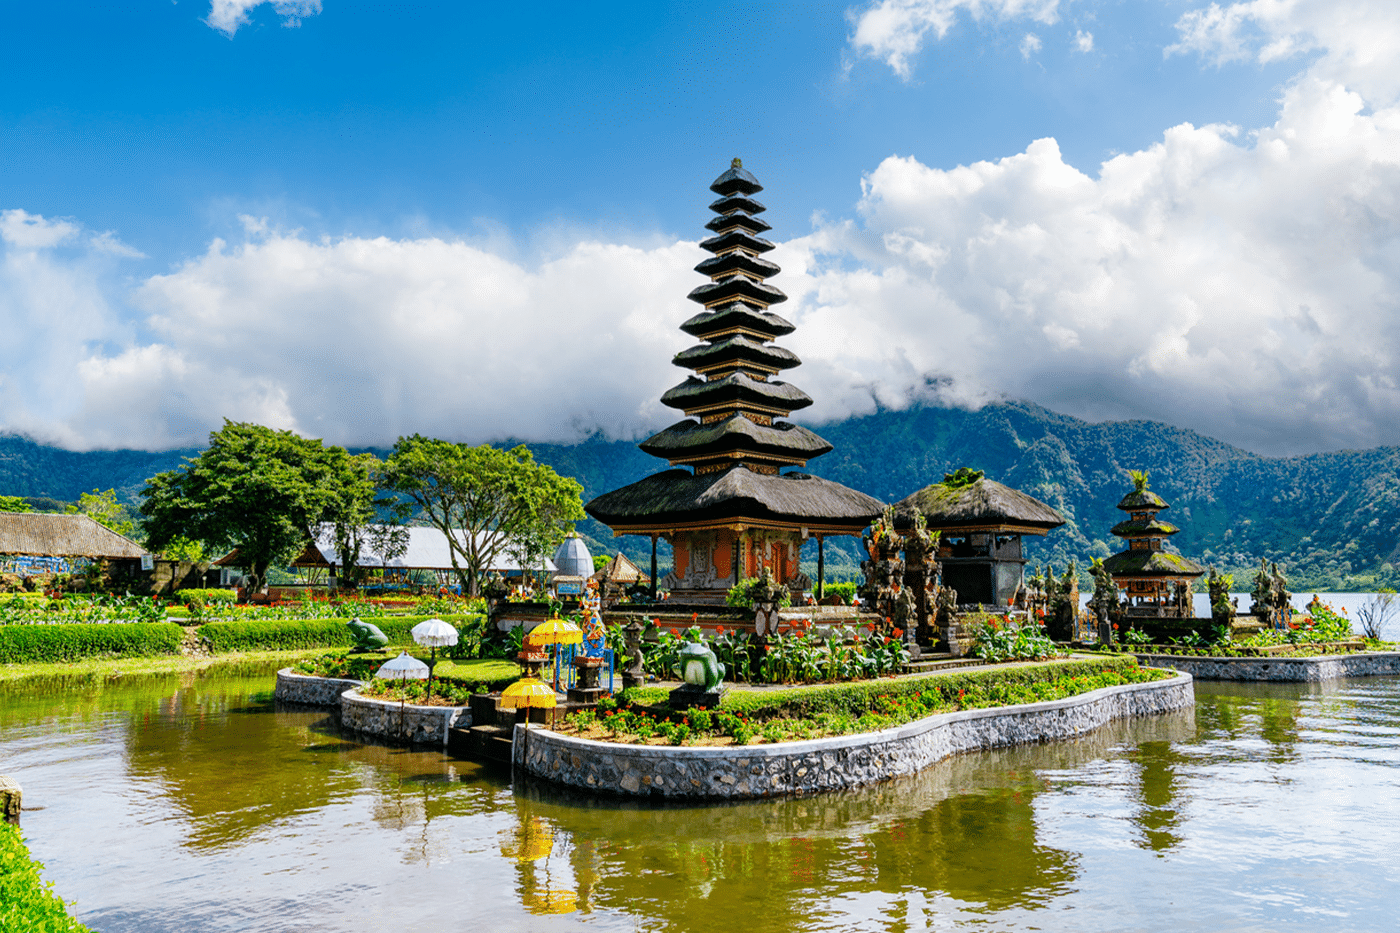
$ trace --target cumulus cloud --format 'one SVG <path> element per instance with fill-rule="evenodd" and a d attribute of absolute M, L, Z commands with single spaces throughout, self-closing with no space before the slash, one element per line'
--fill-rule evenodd
<path fill-rule="evenodd" d="M 1081 30 L 1077 30 L 1074 39 L 1075 47 L 1078 52 L 1085 53 L 1091 52 L 1094 47 L 1094 38 L 1092 32 L 1088 32 Z"/>
<path fill-rule="evenodd" d="M 909 156 L 889 157 L 868 173 L 853 216 L 824 223 L 773 251 L 796 332 L 782 341 L 806 361 L 790 378 L 818 400 L 809 420 L 833 419 L 923 400 L 970 406 L 1001 397 L 1024 398 L 1088 418 L 1152 418 L 1188 426 L 1262 452 L 1287 453 L 1400 441 L 1400 108 L 1384 96 L 1398 66 L 1367 51 L 1395 17 L 1385 8 L 1358 2 L 1342 29 L 1302 0 L 1288 5 L 1298 20 L 1270 20 L 1242 44 L 1256 60 L 1282 35 L 1313 53 L 1283 92 L 1276 122 L 1259 130 L 1182 123 L 1149 148 L 1115 157 L 1090 174 L 1066 164 L 1054 139 L 1039 139 L 1020 153 L 948 169 Z M 111 275 L 128 249 L 71 221 L 0 211 L 0 373 L 3 425 L 76 446 L 166 446 L 196 443 L 223 417 L 254 420 L 345 443 L 382 444 L 413 431 L 461 439 L 572 440 L 596 430 L 631 437 L 674 419 L 656 398 L 685 375 L 667 361 L 690 341 L 675 329 L 695 308 L 683 297 L 699 279 L 690 269 L 702 254 L 692 241 L 638 247 L 585 238 L 547 257 L 522 260 L 511 247 L 439 238 L 311 238 L 247 217 L 241 243 L 214 242 L 204 253 L 127 291 Z M 1187 51 L 1213 64 L 1219 56 L 1201 43 Z"/>
<path fill-rule="evenodd" d="M 282 17 L 284 27 L 293 28 L 299 27 L 304 18 L 319 14 L 322 9 L 321 0 L 211 0 L 210 12 L 205 21 L 209 26 L 232 38 L 240 27 L 249 24 L 249 11 L 263 4 L 270 4 L 276 13 Z"/>
<path fill-rule="evenodd" d="M 1027 33 L 1023 37 L 1018 46 L 1020 52 L 1023 58 L 1028 61 L 1034 53 L 1038 52 L 1042 47 L 1042 41 L 1039 36 L 1033 33 Z"/>
<path fill-rule="evenodd" d="M 910 60 L 920 50 L 931 33 L 937 40 L 944 37 L 965 11 L 974 21 L 1028 19 L 1047 24 L 1057 22 L 1059 0 L 881 0 L 861 11 L 848 14 L 854 25 L 848 44 L 858 54 L 873 57 L 883 61 L 900 76 L 907 79 L 911 74 Z"/>

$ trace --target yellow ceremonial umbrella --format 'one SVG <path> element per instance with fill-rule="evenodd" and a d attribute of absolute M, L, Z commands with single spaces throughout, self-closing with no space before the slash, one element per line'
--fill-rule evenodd
<path fill-rule="evenodd" d="M 583 634 L 581 627 L 571 621 L 556 616 L 538 625 L 525 636 L 526 640 L 533 645 L 573 645 L 582 644 Z M 560 677 L 560 656 L 557 649 L 555 653 L 556 673 L 554 681 L 557 687 Z"/>
<path fill-rule="evenodd" d="M 552 708 L 556 706 L 556 694 L 551 686 L 532 676 L 523 678 L 507 687 L 503 692 L 499 704 L 503 708 Z"/>

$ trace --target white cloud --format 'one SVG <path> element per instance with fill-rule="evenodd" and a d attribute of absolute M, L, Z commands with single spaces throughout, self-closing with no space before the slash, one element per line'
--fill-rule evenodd
<path fill-rule="evenodd" d="M 240 27 L 249 24 L 249 11 L 265 3 L 270 3 L 277 14 L 283 17 L 283 26 L 291 28 L 300 27 L 302 19 L 319 14 L 322 9 L 321 0 L 211 0 L 210 12 L 205 21 L 208 25 L 232 38 Z"/>
<path fill-rule="evenodd" d="M 37 250 L 52 247 L 75 237 L 80 229 L 77 224 L 64 220 L 50 220 L 38 215 L 33 215 L 19 209 L 0 211 L 0 240 L 13 247 L 25 250 Z"/>
<path fill-rule="evenodd" d="M 1059 0 L 881 0 L 863 11 L 847 13 L 853 24 L 853 32 L 849 39 L 850 46 L 858 53 L 882 60 L 900 76 L 907 79 L 911 76 L 910 60 L 922 47 L 929 33 L 941 40 L 957 21 L 960 13 L 965 12 L 976 21 L 987 19 L 1009 20 L 1026 18 L 1048 24 L 1057 22 Z"/>
<path fill-rule="evenodd" d="M 1023 36 L 1018 47 L 1023 59 L 1029 60 L 1031 56 L 1042 48 L 1042 41 L 1039 36 L 1033 33 L 1028 33 Z"/>
<path fill-rule="evenodd" d="M 1081 30 L 1076 30 L 1074 41 L 1077 52 L 1086 53 L 1093 51 L 1094 46 L 1094 38 L 1092 33 Z"/>

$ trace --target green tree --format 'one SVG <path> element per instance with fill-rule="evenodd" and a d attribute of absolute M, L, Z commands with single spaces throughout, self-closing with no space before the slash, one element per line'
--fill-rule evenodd
<path fill-rule="evenodd" d="M 343 588 L 356 590 L 363 582 L 369 570 L 359 564 L 367 548 L 388 561 L 404 553 L 408 543 L 408 530 L 402 524 L 410 507 L 395 500 L 377 496 L 383 465 L 373 454 L 350 455 L 342 448 L 328 448 L 328 462 L 334 475 L 333 485 L 336 492 L 327 506 L 317 538 L 317 544 L 332 544 L 339 559 L 338 580 Z"/>
<path fill-rule="evenodd" d="M 481 579 L 502 551 L 512 547 L 532 560 L 535 553 L 556 546 L 572 528 L 572 523 L 584 517 L 581 498 L 582 488 L 574 479 L 559 476 L 552 468 L 535 462 L 532 453 L 523 445 L 507 451 L 484 445 L 475 447 L 416 435 L 399 439 L 385 467 L 384 484 L 417 503 L 426 519 L 446 535 L 453 567 L 465 592 L 478 596 Z"/>
<path fill-rule="evenodd" d="M 9 512 L 14 513 L 31 512 L 32 508 L 26 500 L 20 497 L 0 495 L 0 512 Z"/>
<path fill-rule="evenodd" d="M 82 493 L 78 503 L 68 505 L 65 509 L 65 514 L 84 514 L 113 531 L 124 536 L 131 537 L 136 533 L 136 523 L 125 504 L 118 502 L 114 487 L 103 492 L 95 489 L 90 493 Z"/>
<path fill-rule="evenodd" d="M 258 425 L 225 421 L 223 428 L 210 434 L 210 447 L 181 466 L 148 479 L 141 510 L 148 535 L 148 546 L 156 551 L 185 537 L 215 549 L 237 548 L 237 566 L 248 574 L 254 592 L 264 588 L 270 566 L 290 561 L 306 546 L 317 523 L 322 520 L 338 494 L 336 455 L 319 440 L 305 439 L 288 430 L 279 431 Z"/>

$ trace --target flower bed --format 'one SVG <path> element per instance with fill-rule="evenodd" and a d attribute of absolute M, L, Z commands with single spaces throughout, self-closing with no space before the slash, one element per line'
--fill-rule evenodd
<path fill-rule="evenodd" d="M 705 643 L 725 667 L 726 681 L 759 684 L 804 684 L 855 680 L 881 676 L 901 671 L 910 658 L 901 640 L 903 633 L 900 629 L 881 630 L 875 625 L 818 625 L 811 619 L 797 619 L 787 633 L 769 635 L 760 648 L 751 632 L 718 626 L 714 636 L 707 640 L 697 625 L 684 632 L 675 627 L 658 633 L 654 642 L 644 646 L 643 668 L 651 675 L 665 680 L 673 677 L 681 648 L 688 642 Z"/>
<path fill-rule="evenodd" d="M 1134 657 L 1120 657 L 918 677 L 774 691 L 730 692 L 717 710 L 670 711 L 660 706 L 669 691 L 662 688 L 635 688 L 623 692 L 616 703 L 603 701 L 597 710 L 569 715 L 564 733 L 598 741 L 628 744 L 695 744 L 716 746 L 782 742 L 878 731 L 936 714 L 1063 699 L 1110 686 L 1151 682 L 1174 676 L 1173 672 L 1139 667 Z"/>

